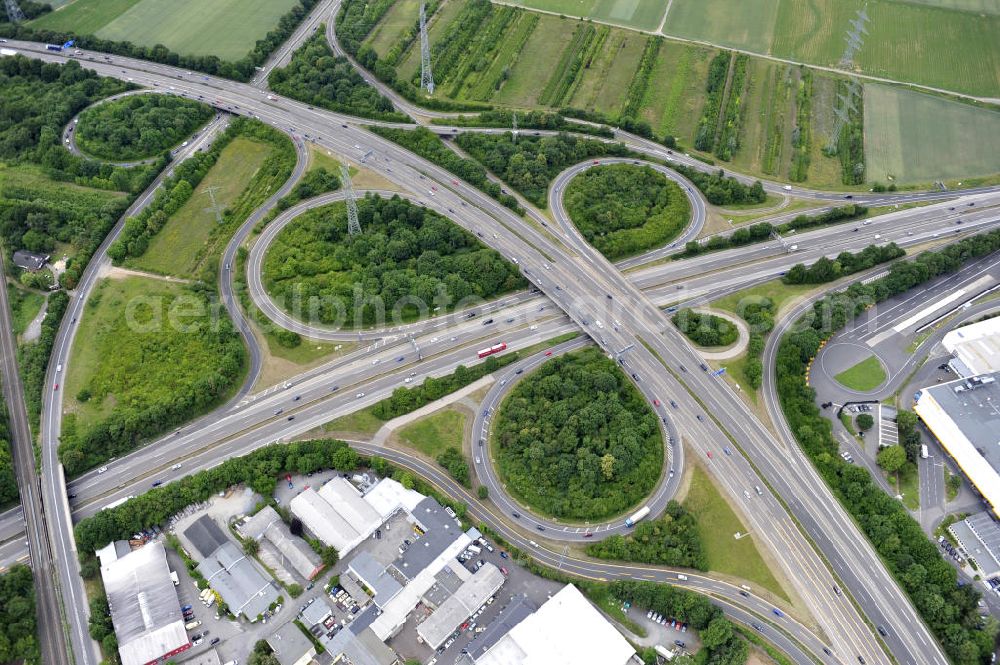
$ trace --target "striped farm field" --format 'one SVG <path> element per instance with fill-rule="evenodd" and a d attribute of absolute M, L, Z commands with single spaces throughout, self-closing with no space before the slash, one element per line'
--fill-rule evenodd
<path fill-rule="evenodd" d="M 921 4 L 961 11 L 965 11 L 980 14 L 985 14 L 1000 15 L 1000 0 L 900 0 L 916 4 Z"/>
<path fill-rule="evenodd" d="M 567 16 L 593 19 L 599 21 L 644 31 L 656 31 L 669 4 L 669 0 L 501 0 L 505 3 Z"/>
<path fill-rule="evenodd" d="M 94 34 L 99 30 L 127 11 L 142 0 L 76 0 L 58 5 L 53 5 L 55 10 L 30 22 L 31 27 L 35 28 L 62 31 L 71 31 L 78 34 Z"/>
<path fill-rule="evenodd" d="M 538 105 L 538 98 L 542 91 L 542 86 L 553 69 L 552 63 L 556 62 L 573 37 L 576 22 L 549 15 L 541 15 L 535 28 L 524 45 L 521 52 L 513 66 L 506 82 L 494 97 L 495 102 L 517 107 L 529 107 Z"/>
<path fill-rule="evenodd" d="M 869 180 L 887 182 L 891 176 L 898 183 L 927 183 L 932 181 L 1000 173 L 1000 110 L 991 110 L 891 86 L 868 84 L 865 88 L 865 155 Z"/>
<path fill-rule="evenodd" d="M 365 43 L 373 48 L 380 57 L 384 57 L 388 51 L 405 30 L 411 27 L 418 18 L 419 12 L 420 0 L 397 0 L 379 23 L 366 38 Z"/>
<path fill-rule="evenodd" d="M 711 49 L 666 40 L 661 46 L 640 115 L 640 117 L 648 122 L 657 134 L 677 136 L 687 140 L 694 134 L 704 103 L 704 91 L 709 62 L 716 52 Z"/>
<path fill-rule="evenodd" d="M 569 101 L 570 106 L 599 112 L 614 118 L 618 114 L 624 101 L 628 87 L 637 68 L 648 36 L 633 31 L 616 29 L 610 29 L 608 36 L 604 41 L 601 50 L 588 67 L 583 69 L 579 77 L 578 85 Z"/>

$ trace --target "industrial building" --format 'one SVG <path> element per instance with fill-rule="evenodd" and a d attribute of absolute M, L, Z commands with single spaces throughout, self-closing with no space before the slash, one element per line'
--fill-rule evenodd
<path fill-rule="evenodd" d="M 195 551 L 195 555 L 201 560 L 196 570 L 207 580 L 212 589 L 219 594 L 231 613 L 237 616 L 241 614 L 253 622 L 276 601 L 279 595 L 278 591 L 267 575 L 260 570 L 255 562 L 244 554 L 242 550 L 223 533 L 221 529 L 209 515 L 203 515 L 184 530 L 183 537 Z"/>
<path fill-rule="evenodd" d="M 165 661 L 191 647 L 185 628 L 180 605 L 170 573 L 162 542 L 154 541 L 133 552 L 114 543 L 101 550 L 101 573 L 108 601 L 122 665 L 146 665 Z"/>
<path fill-rule="evenodd" d="M 987 511 L 983 511 L 954 523 L 949 527 L 949 531 L 970 559 L 975 561 L 979 573 L 985 580 L 1000 576 L 1000 526 Z"/>
<path fill-rule="evenodd" d="M 306 489 L 291 500 L 289 506 L 293 515 L 301 521 L 308 532 L 326 545 L 336 548 L 341 558 L 370 536 L 390 517 L 399 510 L 412 511 L 424 497 L 416 491 L 405 489 L 399 482 L 385 478 L 363 496 L 347 479 L 338 476 L 326 483 L 317 491 L 311 488 Z"/>
<path fill-rule="evenodd" d="M 417 633 L 433 650 L 442 645 L 460 625 L 501 588 L 505 580 L 504 576 L 496 566 L 488 562 L 462 584 L 456 592 L 451 595 L 424 621 L 417 627 Z"/>
<path fill-rule="evenodd" d="M 485 649 L 476 644 L 480 636 L 470 644 L 469 652 L 476 665 L 626 665 L 636 652 L 625 639 L 583 595 L 574 585 L 567 585 L 535 611 L 519 621 L 502 636 L 492 635 L 493 644 Z M 514 610 L 523 613 L 527 606 Z M 503 619 L 504 624 L 513 623 L 508 619 Z"/>
<path fill-rule="evenodd" d="M 961 379 L 922 389 L 914 397 L 914 411 L 921 419 L 996 514 L 1000 506 L 1000 408 L 1000 372 Z"/>
<path fill-rule="evenodd" d="M 942 346 L 953 356 L 948 364 L 958 376 L 963 378 L 996 372 L 1000 372 L 1000 316 L 961 327 L 948 332 L 942 339 Z"/>
<path fill-rule="evenodd" d="M 244 523 L 239 529 L 243 537 L 252 539 L 259 542 L 263 540 L 260 556 L 267 555 L 279 565 L 286 569 L 290 568 L 305 580 L 311 580 L 324 568 L 321 559 L 311 547 L 302 539 L 294 536 L 274 508 L 268 505 Z"/>
<path fill-rule="evenodd" d="M 265 639 L 281 665 L 308 665 L 316 654 L 316 649 L 303 632 L 292 621 L 283 625 L 273 634 Z"/>

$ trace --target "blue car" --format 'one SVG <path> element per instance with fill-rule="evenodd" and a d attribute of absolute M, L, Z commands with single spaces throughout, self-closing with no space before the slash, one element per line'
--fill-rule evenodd
<path fill-rule="evenodd" d="M 776 616 L 780 618 L 784 616 L 782 612 L 779 609 L 776 608 L 772 609 L 772 613 Z"/>

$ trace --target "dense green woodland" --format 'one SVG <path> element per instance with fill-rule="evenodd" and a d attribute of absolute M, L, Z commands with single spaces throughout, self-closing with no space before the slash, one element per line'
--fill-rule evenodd
<path fill-rule="evenodd" d="M 683 308 L 674 314 L 671 320 L 678 329 L 696 344 L 707 347 L 722 346 L 728 346 L 736 342 L 738 335 L 738 331 L 735 325 L 723 318 L 712 314 L 700 313 L 688 308 Z"/>
<path fill-rule="evenodd" d="M 622 143 L 607 143 L 591 139 L 584 139 L 568 134 L 540 137 L 520 135 L 516 141 L 511 133 L 491 134 L 470 132 L 459 134 L 455 140 L 459 147 L 539 207 L 547 207 L 547 187 L 559 172 L 584 160 L 606 156 L 624 156 L 630 153 Z"/>
<path fill-rule="evenodd" d="M 43 390 L 45 385 L 45 376 L 57 332 L 63 316 L 69 304 L 69 296 L 63 291 L 56 291 L 49 296 L 46 314 L 41 323 L 40 337 L 33 343 L 20 345 L 18 349 L 18 362 L 24 388 L 26 406 L 33 429 L 37 430 L 41 410 Z"/>
<path fill-rule="evenodd" d="M 837 207 L 815 215 L 802 214 L 798 215 L 788 222 L 775 226 L 767 222 L 762 222 L 737 228 L 733 233 L 726 235 L 716 234 L 710 237 L 706 243 L 691 241 L 686 244 L 683 252 L 678 254 L 673 258 L 681 259 L 709 251 L 717 251 L 770 240 L 775 232 L 782 234 L 807 228 L 815 227 L 863 217 L 869 212 L 867 207 L 852 204 L 847 206 Z"/>
<path fill-rule="evenodd" d="M 92 107 L 82 113 L 75 128 L 77 147 L 84 152 L 103 159 L 119 162 L 149 158 L 179 144 L 213 116 L 214 110 L 207 105 L 178 96 L 163 94 L 132 95 Z"/>
<path fill-rule="evenodd" d="M 564 201 L 568 215 L 589 243 L 609 259 L 613 260 L 663 246 L 675 239 L 685 229 L 690 217 L 690 204 L 680 187 L 657 171 L 647 166 L 638 167 L 626 164 L 611 164 L 588 169 L 573 179 L 566 189 Z"/>
<path fill-rule="evenodd" d="M 507 488 L 524 503 L 547 514 L 570 519 L 598 519 L 622 513 L 637 504 L 653 489 L 659 477 L 663 459 L 663 446 L 656 418 L 642 396 L 614 364 L 597 349 L 593 348 L 551 359 L 519 383 L 501 405 L 495 428 L 496 461 Z"/>
<path fill-rule="evenodd" d="M 79 402 L 92 402 L 110 410 L 107 416 L 88 426 L 78 425 L 74 413 L 64 417 L 59 455 L 68 476 L 74 476 L 113 457 L 129 452 L 145 440 L 183 422 L 225 399 L 244 373 L 245 350 L 241 338 L 227 316 L 211 317 L 213 304 L 202 288 L 144 285 L 148 304 L 126 308 L 124 300 L 135 296 L 133 283 L 122 279 L 120 291 L 99 290 L 91 296 L 85 316 L 95 317 L 88 351 L 101 359 L 76 397 Z"/>
<path fill-rule="evenodd" d="M 774 317 L 775 313 L 774 302 L 769 298 L 761 297 L 749 302 L 741 302 L 739 313 L 747 323 L 750 331 L 747 347 L 746 358 L 743 368 L 743 374 L 748 383 L 752 388 L 757 389 L 761 386 L 763 375 L 762 357 L 765 346 L 765 339 L 774 326 Z"/>
<path fill-rule="evenodd" d="M 210 74 L 241 81 L 249 81 L 257 70 L 278 47 L 285 43 L 319 0 L 300 0 L 287 13 L 280 18 L 277 26 L 260 39 L 246 56 L 235 62 L 224 61 L 215 56 L 182 55 L 172 51 L 162 44 L 149 45 L 115 41 L 99 38 L 93 35 L 78 35 L 68 32 L 36 29 L 24 24 L 0 23 L 0 37 L 61 44 L 70 39 L 75 39 L 77 48 L 137 58 L 187 69 L 193 69 Z M 25 0 L 20 0 L 21 5 L 25 5 Z"/>
<path fill-rule="evenodd" d="M 419 127 L 413 130 L 384 127 L 370 126 L 371 131 L 400 145 L 445 169 L 494 198 L 520 215 L 523 211 L 513 196 L 503 192 L 501 186 L 489 179 L 484 167 L 475 160 L 461 157 L 446 146 L 438 136 L 425 127 Z"/>
<path fill-rule="evenodd" d="M 527 285 L 515 267 L 453 222 L 395 195 L 390 199 L 369 195 L 358 202 L 361 235 L 348 236 L 345 204 L 338 203 L 305 212 L 280 232 L 269 249 L 263 265 L 263 281 L 269 293 L 294 314 L 299 306 L 323 324 L 339 324 L 348 327 L 368 326 L 382 322 L 381 307 L 389 317 L 398 305 L 401 319 L 413 320 L 438 305 L 445 312 L 461 303 L 491 298 Z"/>
<path fill-rule="evenodd" d="M 288 66 L 271 72 L 268 81 L 271 89 L 280 94 L 341 113 L 376 119 L 406 122 L 408 118 L 403 114 L 395 111 L 390 100 L 368 85 L 346 57 L 334 55 L 326 39 L 325 25 L 321 24 L 319 28 L 294 54 Z"/>
<path fill-rule="evenodd" d="M 1000 250 L 1000 230 L 965 239 L 938 251 L 923 252 L 913 260 L 893 263 L 887 276 L 868 284 L 857 282 L 814 303 L 813 310 L 804 316 L 794 332 L 786 334 L 780 344 L 776 364 L 777 389 L 785 417 L 800 444 L 843 505 L 859 525 L 945 649 L 952 662 L 961 665 L 988 663 L 993 649 L 998 623 L 989 619 L 982 628 L 977 607 L 978 593 L 970 583 L 959 587 L 957 572 L 944 558 L 900 502 L 882 490 L 867 469 L 844 462 L 838 455 L 838 441 L 833 437 L 831 422 L 820 414 L 814 390 L 807 384 L 805 372 L 822 344 L 870 306 L 960 268 L 965 262 Z"/>
<path fill-rule="evenodd" d="M 16 565 L 0 576 L 0 662 L 6 663 L 21 662 L 34 665 L 40 663 L 36 618 L 36 601 L 31 570 L 25 565 Z"/>
<path fill-rule="evenodd" d="M 116 167 L 71 155 L 62 144 L 60 138 L 62 129 L 77 113 L 97 100 L 127 90 L 127 84 L 83 70 L 76 61 L 61 65 L 43 63 L 38 60 L 17 56 L 0 58 L 0 98 L 4 99 L 0 119 L 0 160 L 10 165 L 38 165 L 49 179 L 105 190 L 126 192 L 133 195 L 143 190 L 166 162 L 162 160 L 153 165 L 130 169 Z M 24 248 L 40 251 L 52 250 L 57 242 L 72 244 L 78 255 L 71 257 L 61 283 L 70 288 L 74 287 L 91 254 L 129 203 L 129 197 L 107 197 L 91 190 L 61 188 L 41 183 L 37 177 L 34 185 L 4 186 L 0 196 L 0 232 L 9 249 Z"/>
<path fill-rule="evenodd" d="M 12 441 L 6 409 L 6 405 L 0 405 L 0 506 L 5 506 L 14 503 L 19 499 L 19 495 L 12 457 Z"/>
<path fill-rule="evenodd" d="M 658 519 L 639 522 L 628 535 L 614 535 L 587 546 L 587 554 L 598 558 L 696 568 L 703 571 L 709 568 L 699 537 L 696 517 L 674 500 L 668 503 L 665 513 Z"/>
<path fill-rule="evenodd" d="M 841 277 L 872 268 L 879 264 L 905 256 L 905 251 L 892 242 L 883 246 L 871 245 L 856 253 L 845 251 L 840 254 L 834 259 L 822 257 L 808 267 L 802 264 L 795 264 L 784 277 L 783 281 L 788 284 L 819 284 L 833 281 Z"/>

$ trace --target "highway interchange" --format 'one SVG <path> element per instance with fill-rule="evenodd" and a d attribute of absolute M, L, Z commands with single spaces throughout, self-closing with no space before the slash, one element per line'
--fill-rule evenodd
<path fill-rule="evenodd" d="M 730 290 L 747 285 L 751 261 L 758 279 L 771 278 L 795 262 L 866 245 L 877 224 L 886 229 L 882 238 L 914 243 L 953 229 L 938 205 L 912 209 L 874 220 L 864 233 L 852 234 L 842 226 L 799 235 L 803 251 L 790 256 L 778 243 L 718 253 L 630 272 L 627 279 L 581 240 L 571 225 L 561 224 L 559 238 L 546 234 L 439 168 L 361 129 L 357 119 L 316 110 L 283 98 L 268 100 L 249 86 L 117 57 L 109 64 L 102 57 L 80 63 L 105 75 L 134 78 L 139 84 L 168 83 L 189 96 L 254 115 L 358 162 L 370 150 L 369 163 L 388 165 L 382 174 L 429 207 L 467 228 L 510 259 L 514 258 L 545 297 L 525 294 L 516 297 L 525 314 L 550 301 L 570 319 L 546 309 L 538 324 L 518 318 L 519 328 L 498 333 L 513 348 L 522 348 L 567 330 L 584 330 L 612 356 L 629 349 L 622 358 L 645 394 L 674 397 L 680 406 L 664 416 L 699 454 L 731 444 L 732 436 L 746 456 L 717 459 L 712 470 L 738 504 L 745 489 L 759 483 L 770 489 L 744 512 L 753 532 L 784 562 L 784 571 L 825 634 L 834 656 L 816 653 L 816 637 L 809 631 L 796 632 L 796 639 L 822 661 L 845 662 L 861 654 L 870 662 L 890 662 L 874 633 L 850 601 L 830 595 L 836 578 L 805 535 L 811 537 L 872 620 L 893 627 L 886 642 L 900 662 L 944 662 L 943 653 L 866 542 L 789 439 L 777 442 L 723 383 L 698 370 L 699 359 L 658 309 L 678 297 L 676 283 L 703 281 L 705 294 L 731 274 Z M 290 389 L 229 406 L 167 438 L 171 446 L 148 446 L 110 465 L 107 475 L 86 474 L 71 485 L 77 517 L 89 514 L 116 496 L 141 491 L 152 478 L 167 480 L 220 462 L 219 446 L 225 442 L 225 457 L 306 432 L 336 416 L 378 401 L 416 370 L 418 377 L 446 374 L 458 363 L 468 363 L 486 336 L 479 321 L 458 322 L 451 317 L 448 337 L 432 326 L 418 343 L 424 360 L 417 362 L 408 334 L 424 333 L 419 325 L 376 351 L 382 362 L 372 366 L 370 353 L 360 351 L 294 381 Z M 85 633 L 85 607 L 73 552 L 69 510 L 51 509 L 66 501 L 55 453 L 59 427 L 60 393 L 46 391 L 42 435 L 46 515 L 66 513 L 48 523 L 60 564 L 60 587 L 66 602 L 74 649 L 79 662 L 97 662 L 93 647 Z M 49 368 L 66 363 L 78 315 L 98 271 L 87 271 L 65 321 Z M 997 214 L 977 207 L 961 230 L 995 226 Z M 858 198 L 893 202 L 941 198 L 941 192 Z M 736 612 L 747 610 L 748 601 L 731 587 L 709 591 L 725 596 Z M 23 41 L 12 46 L 57 61 L 65 58 Z M 577 562 L 610 579 L 622 566 Z M 495 517 L 497 529 L 523 544 L 525 538 Z M 829 201 L 843 198 L 839 195 L 799 192 Z M 290 410 L 292 393 L 302 395 L 301 407 Z M 657 569 L 649 575 L 677 582 L 669 573 Z M 983 205 L 992 202 L 993 191 L 979 193 Z M 539 547 L 536 553 L 541 560 L 557 555 Z M 637 149 L 651 148 L 641 140 L 629 139 Z M 220 271 L 221 284 L 232 283 L 227 271 Z M 806 236 L 827 244 L 805 246 Z M 658 145 L 646 152 L 665 158 Z M 749 609 L 767 615 L 758 602 Z M 791 515 L 778 496 L 788 499 Z M 146 203 L 148 192 L 132 208 Z M 181 459 L 182 469 L 169 471 Z"/>

